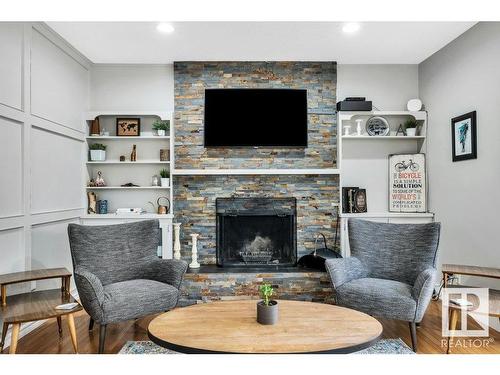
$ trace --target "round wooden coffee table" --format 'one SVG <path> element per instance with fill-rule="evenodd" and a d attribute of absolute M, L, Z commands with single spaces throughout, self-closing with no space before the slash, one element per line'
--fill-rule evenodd
<path fill-rule="evenodd" d="M 153 319 L 148 328 L 148 335 L 153 342 L 163 347 L 183 353 L 348 353 L 361 350 L 374 344 L 382 335 L 382 326 L 377 320 L 363 313 L 354 310 L 332 305 L 308 302 L 279 300 L 279 322 L 275 325 L 262 325 L 256 322 L 256 300 L 243 300 L 241 301 L 227 301 L 193 305 L 188 307 L 174 309 Z"/>

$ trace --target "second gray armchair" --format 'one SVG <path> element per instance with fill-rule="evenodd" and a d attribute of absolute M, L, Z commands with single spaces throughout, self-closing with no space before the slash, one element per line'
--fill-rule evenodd
<path fill-rule="evenodd" d="M 349 219 L 348 228 L 351 257 L 328 260 L 326 266 L 335 290 L 338 305 L 355 309 L 379 317 L 409 321 L 413 350 L 417 350 L 416 324 L 421 321 L 432 297 L 437 271 L 435 267 L 440 231 L 440 223 L 416 224 L 395 224 L 379 223 L 363 220 Z"/>
<path fill-rule="evenodd" d="M 169 310 L 177 306 L 180 285 L 187 268 L 187 263 L 180 260 L 166 260 L 158 258 L 157 249 L 159 242 L 159 224 L 157 219 L 124 224 L 101 226 L 85 226 L 70 224 L 68 230 L 76 284 L 81 302 L 86 311 L 91 317 L 89 329 L 93 328 L 94 321 L 100 325 L 99 353 L 103 353 L 107 324 L 136 318 Z"/>

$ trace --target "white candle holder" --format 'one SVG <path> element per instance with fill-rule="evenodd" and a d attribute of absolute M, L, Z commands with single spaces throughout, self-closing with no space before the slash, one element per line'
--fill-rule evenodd
<path fill-rule="evenodd" d="M 190 268 L 200 268 L 200 264 L 198 263 L 197 256 L 197 239 L 199 235 L 200 234 L 194 233 L 192 235 L 191 233 L 192 241 L 192 261 L 189 265 Z"/>
<path fill-rule="evenodd" d="M 357 130 L 357 136 L 361 136 L 363 134 L 362 127 L 362 121 L 364 120 L 358 119 L 356 121 L 357 127 L 356 132 Z"/>
<path fill-rule="evenodd" d="M 173 258 L 177 260 L 181 260 L 181 254 L 180 249 L 181 251 L 180 234 L 180 230 L 181 224 L 179 223 L 174 223 L 174 251 Z"/>

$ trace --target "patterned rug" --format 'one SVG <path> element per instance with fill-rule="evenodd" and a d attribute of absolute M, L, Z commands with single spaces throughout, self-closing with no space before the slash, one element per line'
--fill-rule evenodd
<path fill-rule="evenodd" d="M 415 354 L 400 338 L 397 339 L 383 339 L 378 341 L 377 343 L 370 347 L 354 354 Z M 159 346 L 150 341 L 128 341 L 122 348 L 118 354 L 181 354 Z"/>

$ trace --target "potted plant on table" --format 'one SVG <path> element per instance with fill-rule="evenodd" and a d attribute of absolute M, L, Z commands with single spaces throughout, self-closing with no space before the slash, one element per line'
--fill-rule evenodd
<path fill-rule="evenodd" d="M 170 121 L 168 120 L 156 120 L 153 124 L 152 126 L 154 130 L 156 130 L 158 136 L 165 136 L 166 134 L 167 131 L 168 133 L 170 126 Z"/>
<path fill-rule="evenodd" d="M 161 171 L 160 169 L 161 185 L 163 187 L 169 187 L 169 173 L 167 169 L 162 169 Z"/>
<path fill-rule="evenodd" d="M 94 143 L 96 144 L 92 144 L 89 146 L 90 152 L 90 160 L 93 161 L 104 161 L 106 158 L 106 145 L 98 143 Z"/>
<path fill-rule="evenodd" d="M 269 284 L 262 284 L 259 289 L 262 299 L 262 300 L 257 303 L 257 321 L 261 324 L 268 325 L 272 325 L 277 323 L 278 319 L 278 305 L 277 301 L 270 299 L 274 292 L 273 287 Z"/>
<path fill-rule="evenodd" d="M 415 136 L 416 134 L 416 129 L 418 125 L 418 123 L 416 119 L 409 119 L 405 121 L 406 136 Z"/>

